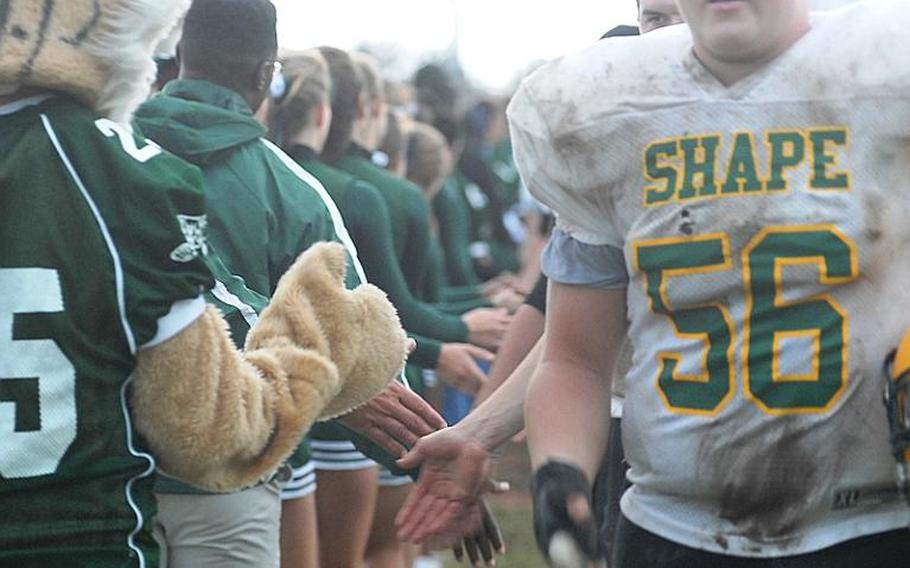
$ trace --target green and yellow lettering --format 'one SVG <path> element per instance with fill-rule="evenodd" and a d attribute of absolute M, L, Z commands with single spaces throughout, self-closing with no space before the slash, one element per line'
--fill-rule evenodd
<path fill-rule="evenodd" d="M 758 175 L 754 140 L 750 133 L 739 133 L 735 135 L 734 144 L 727 172 L 727 177 L 722 189 L 723 194 L 761 191 L 763 187 L 762 182 Z"/>
<path fill-rule="evenodd" d="M 797 166 L 805 160 L 805 139 L 802 133 L 795 131 L 790 132 L 773 132 L 768 134 L 767 138 L 770 155 L 770 176 L 766 186 L 768 191 L 786 191 L 789 187 L 789 181 L 785 175 L 788 170 Z"/>
<path fill-rule="evenodd" d="M 648 146 L 645 155 L 645 167 L 647 179 L 658 184 L 645 187 L 645 204 L 650 205 L 670 201 L 676 192 L 679 176 L 677 169 L 674 165 L 666 163 L 666 159 L 677 157 L 679 152 L 677 140 L 666 141 L 654 143 Z"/>
<path fill-rule="evenodd" d="M 812 146 L 813 168 L 810 183 L 811 189 L 849 189 L 850 185 L 849 173 L 841 171 L 831 171 L 838 166 L 838 158 L 832 146 L 846 147 L 849 143 L 846 129 L 811 130 L 810 135 Z"/>
<path fill-rule="evenodd" d="M 717 194 L 717 185 L 715 181 L 716 173 L 716 164 L 717 150 L 720 143 L 720 136 L 707 136 L 699 138 L 686 138 L 681 141 L 681 146 L 684 158 L 684 175 L 682 185 L 679 192 L 679 199 L 690 199 L 697 196 L 712 196 Z M 696 176 L 701 176 L 701 183 L 696 186 Z"/>

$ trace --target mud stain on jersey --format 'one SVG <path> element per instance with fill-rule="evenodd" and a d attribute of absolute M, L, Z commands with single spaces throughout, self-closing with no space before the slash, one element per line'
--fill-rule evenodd
<path fill-rule="evenodd" d="M 763 427 L 754 427 L 731 439 L 727 428 L 713 428 L 703 435 L 699 453 L 699 484 L 710 488 L 718 508 L 717 515 L 735 525 L 734 533 L 757 543 L 769 543 L 785 548 L 797 546 L 801 540 L 799 528 L 806 519 L 806 513 L 816 507 L 829 491 L 825 480 L 830 478 L 830 472 L 839 469 L 838 459 L 829 448 L 820 446 L 816 437 L 810 436 L 811 422 L 797 416 L 786 416 L 763 421 Z M 719 535 L 714 538 L 721 548 L 730 535 Z"/>
<path fill-rule="evenodd" d="M 885 202 L 875 193 L 871 191 L 866 191 L 863 196 L 864 226 L 864 236 L 869 242 L 874 244 L 880 240 L 883 236 L 882 227 L 885 216 Z"/>

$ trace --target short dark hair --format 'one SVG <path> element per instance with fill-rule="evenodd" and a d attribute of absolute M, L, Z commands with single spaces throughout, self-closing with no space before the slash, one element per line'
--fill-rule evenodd
<path fill-rule="evenodd" d="M 615 37 L 632 36 L 636 36 L 640 35 L 639 28 L 635 26 L 623 25 L 619 25 L 606 32 L 600 39 L 605 39 Z"/>
<path fill-rule="evenodd" d="M 187 65 L 197 70 L 210 71 L 217 75 L 237 71 L 244 73 L 251 71 L 260 63 L 275 58 L 277 53 L 276 9 L 269 0 L 194 0 L 185 18 L 180 44 L 180 57 Z"/>

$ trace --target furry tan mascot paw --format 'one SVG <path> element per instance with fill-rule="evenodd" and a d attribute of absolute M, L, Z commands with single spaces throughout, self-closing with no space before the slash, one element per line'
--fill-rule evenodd
<path fill-rule="evenodd" d="M 341 391 L 323 410 L 319 420 L 327 420 L 346 413 L 365 403 L 379 393 L 402 368 L 407 357 L 407 338 L 401 326 L 396 312 L 384 293 L 374 286 L 365 283 L 353 291 L 345 290 L 346 255 L 342 245 L 335 243 L 318 243 L 304 253 L 281 280 L 269 306 L 247 338 L 247 351 L 282 345 L 289 340 L 327 355 L 337 367 L 342 386 Z M 316 323 L 322 331 L 320 338 L 306 332 Z"/>
<path fill-rule="evenodd" d="M 271 302 L 249 334 L 246 351 L 240 356 L 230 343 L 221 318 L 213 308 L 180 335 L 143 355 L 133 399 L 137 422 L 158 457 L 163 472 L 212 490 L 228 490 L 256 483 L 267 475 L 291 453 L 314 421 L 346 413 L 379 393 L 402 367 L 406 356 L 406 338 L 394 309 L 381 291 L 367 284 L 354 291 L 344 290 L 345 254 L 342 245 L 322 243 L 303 253 L 281 280 Z M 194 412 L 174 411 L 192 405 Z"/>

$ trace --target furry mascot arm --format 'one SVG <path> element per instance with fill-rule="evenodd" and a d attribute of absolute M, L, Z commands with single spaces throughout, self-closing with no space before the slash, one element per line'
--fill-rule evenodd
<path fill-rule="evenodd" d="M 405 337 L 393 308 L 377 289 L 363 286 L 352 293 L 343 289 L 345 257 L 340 245 L 320 244 L 303 254 L 282 279 L 271 303 L 249 335 L 246 352 L 240 354 L 231 343 L 220 315 L 211 306 L 197 321 L 169 341 L 140 353 L 132 401 L 135 422 L 155 453 L 162 471 L 203 488 L 225 491 L 251 485 L 268 476 L 290 454 L 316 419 L 348 411 L 362 404 L 385 387 L 405 361 Z M 356 353 L 376 358 L 361 362 Z M 344 351 L 337 366 L 333 354 Z"/>

